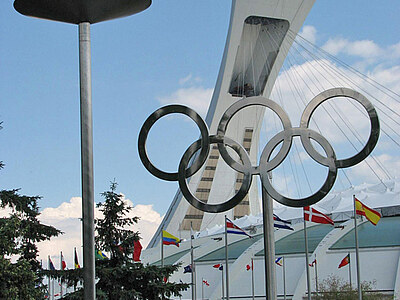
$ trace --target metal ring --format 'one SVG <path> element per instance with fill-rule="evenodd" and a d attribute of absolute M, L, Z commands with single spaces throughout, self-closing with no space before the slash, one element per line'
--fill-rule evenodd
<path fill-rule="evenodd" d="M 166 172 L 159 169 L 154 166 L 148 157 L 146 147 L 146 143 L 149 131 L 156 121 L 162 117 L 174 113 L 178 113 L 183 114 L 191 118 L 199 127 L 201 135 L 201 150 L 199 154 L 188 169 L 184 171 L 185 177 L 189 177 L 198 171 L 207 159 L 209 151 L 209 135 L 208 128 L 203 119 L 194 110 L 182 105 L 169 105 L 158 109 L 149 116 L 144 123 L 140 131 L 138 141 L 138 147 L 139 155 L 143 164 L 150 173 L 161 179 L 169 181 L 177 181 L 179 176 L 177 172 Z"/>
<path fill-rule="evenodd" d="M 201 146 L 201 141 L 199 140 L 191 144 L 184 154 L 180 162 L 178 171 L 179 177 L 179 186 L 182 193 L 186 200 L 193 206 L 202 211 L 213 213 L 217 213 L 226 211 L 234 207 L 242 201 L 247 194 L 252 181 L 252 176 L 249 172 L 245 172 L 244 175 L 242 184 L 238 192 L 230 199 L 222 203 L 216 204 L 209 204 L 205 203 L 194 196 L 187 185 L 186 178 L 183 174 L 191 158 Z M 227 137 L 222 138 L 218 136 L 210 136 L 210 144 L 221 143 L 230 147 L 238 154 L 247 170 L 251 169 L 251 163 L 246 151 L 240 144 Z"/>
<path fill-rule="evenodd" d="M 305 109 L 301 117 L 300 128 L 308 128 L 311 117 L 316 108 L 324 102 L 335 97 L 347 97 L 355 100 L 361 104 L 367 112 L 370 118 L 371 130 L 368 140 L 361 151 L 353 156 L 346 159 L 336 160 L 336 167 L 343 168 L 353 166 L 365 159 L 372 151 L 375 147 L 379 138 L 380 128 L 379 120 L 375 109 L 370 101 L 366 97 L 359 93 L 348 88 L 332 88 L 319 94 L 312 99 Z M 310 141 L 302 139 L 303 144 L 304 146 Z M 309 147 L 313 147 L 310 143 Z"/>
<path fill-rule="evenodd" d="M 236 102 L 228 108 L 221 118 L 217 131 L 217 135 L 222 137 L 225 136 L 226 130 L 229 123 L 233 116 L 242 109 L 249 106 L 258 105 L 269 108 L 278 115 L 282 123 L 284 130 L 291 128 L 291 123 L 289 118 L 285 111 L 276 102 L 261 96 L 251 97 L 245 98 Z M 218 144 L 218 148 L 221 155 L 224 160 L 230 167 L 239 172 L 243 173 L 246 171 L 243 165 L 238 162 L 230 156 L 223 144 Z M 277 155 L 269 163 L 268 167 L 272 169 L 279 165 L 286 155 L 290 148 L 291 144 L 291 138 L 286 137 L 282 146 Z M 250 169 L 252 175 L 260 174 L 260 169 L 258 165 Z"/>
<path fill-rule="evenodd" d="M 263 186 L 269 195 L 278 202 L 284 205 L 294 207 L 305 207 L 316 203 L 327 195 L 333 186 L 337 175 L 337 168 L 335 163 L 336 159 L 335 153 L 332 147 L 326 139 L 317 132 L 310 129 L 300 128 L 293 128 L 286 131 L 282 131 L 276 135 L 268 142 L 263 151 L 260 160 L 261 178 Z M 273 169 L 268 168 L 268 160 L 273 151 L 284 139 L 287 135 L 291 135 L 291 140 L 293 136 L 301 136 L 302 139 L 312 139 L 319 143 L 326 153 L 327 157 L 322 160 L 324 165 L 329 167 L 329 171 L 325 182 L 318 191 L 308 197 L 297 199 L 286 197 L 279 193 L 273 186 L 267 173 Z M 307 153 L 314 158 L 313 156 L 305 146 Z"/>

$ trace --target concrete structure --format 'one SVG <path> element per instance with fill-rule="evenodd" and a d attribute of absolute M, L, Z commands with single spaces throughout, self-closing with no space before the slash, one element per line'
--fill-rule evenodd
<path fill-rule="evenodd" d="M 339 262 L 349 253 L 351 257 L 351 271 L 353 288 L 357 287 L 354 243 L 354 223 L 352 219 L 352 195 L 356 194 L 363 203 L 380 211 L 383 217 L 376 226 L 365 220 L 358 225 L 360 252 L 361 280 L 374 283 L 373 289 L 394 297 L 394 299 L 400 299 L 400 233 L 400 181 L 393 180 L 378 184 L 365 184 L 339 192 L 333 192 L 314 207 L 320 211 L 329 214 L 335 222 L 336 227 L 308 222 L 307 226 L 310 262 L 317 258 L 318 278 L 319 283 L 333 274 L 345 281 L 349 282 L 349 266 L 338 269 Z M 262 216 L 245 216 L 234 222 L 255 237 L 251 239 L 236 235 L 229 235 L 229 251 L 230 293 L 231 299 L 252 299 L 251 290 L 251 271 L 246 271 L 246 267 L 254 258 L 255 286 L 255 294 L 259 300 L 265 295 L 262 226 Z M 294 231 L 281 229 L 275 231 L 275 239 L 276 257 L 284 256 L 286 268 L 286 289 L 287 299 L 302 299 L 306 294 L 305 258 L 302 209 L 298 209 L 279 206 L 273 210 L 283 219 L 291 219 Z M 205 278 L 210 285 L 204 287 L 204 299 L 221 299 L 221 272 L 212 266 L 219 263 L 225 264 L 225 256 L 222 224 L 197 233 L 194 240 L 197 292 L 197 298 L 201 300 L 201 278 Z M 183 274 L 183 267 L 190 264 L 190 241 L 184 241 L 179 248 L 174 246 L 164 246 L 165 264 L 183 263 L 181 267 L 169 280 L 173 282 L 191 282 L 190 273 Z M 143 263 L 160 264 L 160 249 L 156 247 L 143 251 L 142 258 Z M 278 300 L 283 298 L 283 268 L 276 266 Z M 312 292 L 316 291 L 315 267 L 310 268 Z M 190 289 L 183 294 L 182 299 L 191 299 Z"/>
<path fill-rule="evenodd" d="M 231 104 L 247 96 L 261 95 L 267 97 L 269 96 L 277 76 L 293 40 L 289 38 L 288 32 L 296 34 L 301 27 L 315 0 L 294 0 L 290 1 L 272 0 L 233 0 L 230 24 L 225 48 L 220 70 L 212 99 L 206 119 L 211 134 L 215 134 L 217 125 L 222 115 Z M 210 152 L 210 156 L 202 169 L 190 178 L 189 186 L 197 198 L 208 203 L 218 203 L 233 196 L 241 183 L 242 175 L 237 173 L 224 163 L 220 156 L 217 148 L 213 147 Z M 189 205 L 178 190 L 163 221 L 149 244 L 149 248 L 158 246 L 160 239 L 160 233 L 163 229 L 177 236 L 189 237 L 190 224 L 193 223 L 193 229 L 199 231 L 223 223 L 224 214 L 213 214 L 205 213 Z M 250 107 L 238 113 L 231 121 L 226 135 L 244 146 L 249 153 L 252 163 L 256 166 L 258 154 L 259 135 L 265 109 L 261 107 Z M 248 196 L 237 206 L 226 213 L 229 218 L 236 219 L 250 214 L 255 215 L 260 214 L 261 208 L 256 181 L 253 181 Z"/>

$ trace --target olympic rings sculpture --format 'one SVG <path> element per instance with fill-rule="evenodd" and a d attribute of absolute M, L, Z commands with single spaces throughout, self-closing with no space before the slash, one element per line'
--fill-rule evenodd
<path fill-rule="evenodd" d="M 380 130 L 379 120 L 375 109 L 369 100 L 361 94 L 348 88 L 332 88 L 321 93 L 314 97 L 306 107 L 302 114 L 299 127 L 293 127 L 287 114 L 277 103 L 264 97 L 259 96 L 244 98 L 236 102 L 227 109 L 221 118 L 218 126 L 216 135 L 209 135 L 208 128 L 204 121 L 194 110 L 182 105 L 169 105 L 161 108 L 152 113 L 145 121 L 139 134 L 138 143 L 139 156 L 146 169 L 155 176 L 161 179 L 169 181 L 178 181 L 181 192 L 188 202 L 195 207 L 203 211 L 216 213 L 226 211 L 237 205 L 247 194 L 251 185 L 253 175 L 260 175 L 263 187 L 272 198 L 284 205 L 294 207 L 302 207 L 314 204 L 324 198 L 333 186 L 337 176 L 337 168 L 344 168 L 356 165 L 363 160 L 372 152 L 378 141 Z M 336 97 L 348 97 L 360 103 L 366 111 L 370 119 L 370 135 L 363 149 L 353 156 L 345 159 L 336 160 L 336 155 L 331 145 L 320 133 L 308 128 L 313 113 L 323 102 Z M 190 145 L 181 158 L 177 172 L 165 172 L 155 167 L 149 159 L 146 150 L 146 142 L 150 129 L 159 118 L 173 113 L 179 113 L 189 116 L 198 126 L 201 133 L 201 138 Z M 268 173 L 280 165 L 288 154 L 295 136 L 299 136 L 302 143 L 307 153 L 318 163 L 329 168 L 327 177 L 321 188 L 316 192 L 308 197 L 297 199 L 288 198 L 279 193 L 273 186 L 269 177 Z M 267 143 L 262 152 L 258 166 L 252 166 L 249 156 L 241 144 L 225 136 L 228 125 L 233 116 L 243 108 L 256 105 L 263 106 L 270 109 L 276 113 L 282 122 L 283 130 L 277 134 Z M 217 204 L 207 204 L 196 198 L 189 189 L 186 179 L 196 173 L 204 165 L 209 153 L 210 144 L 216 144 L 223 160 L 233 169 L 244 174 L 243 182 L 238 192 L 231 198 L 225 202 Z M 312 146 L 311 139 L 320 144 L 326 154 L 326 158 Z M 239 155 L 241 162 L 236 161 L 228 152 L 226 146 L 230 147 Z M 281 147 L 277 154 L 271 159 L 271 155 L 276 147 L 282 143 Z M 199 151 L 198 155 L 193 155 Z"/>

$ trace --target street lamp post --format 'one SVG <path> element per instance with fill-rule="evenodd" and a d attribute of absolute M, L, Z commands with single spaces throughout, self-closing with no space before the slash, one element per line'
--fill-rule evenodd
<path fill-rule="evenodd" d="M 90 31 L 90 24 L 131 15 L 143 11 L 151 5 L 151 0 L 98 0 L 94 1 L 86 0 L 77 1 L 65 0 L 54 1 L 50 0 L 14 0 L 14 8 L 20 13 L 29 16 L 79 25 L 79 55 L 80 89 L 81 157 L 82 199 L 83 243 L 84 300 L 95 300 L 95 264 L 94 225 L 94 191 L 93 168 L 93 140 L 92 117 L 91 60 Z"/>

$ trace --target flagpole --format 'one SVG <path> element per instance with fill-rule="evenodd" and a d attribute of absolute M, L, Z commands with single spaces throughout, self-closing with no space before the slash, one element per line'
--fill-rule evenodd
<path fill-rule="evenodd" d="M 161 267 L 164 267 L 164 257 L 163 242 L 163 230 L 161 230 Z"/>
<path fill-rule="evenodd" d="M 49 299 L 51 299 L 51 280 L 49 275 L 48 277 L 48 289 Z M 50 257 L 48 254 L 48 270 L 50 270 Z"/>
<path fill-rule="evenodd" d="M 262 187 L 262 196 L 263 218 L 264 251 L 265 278 L 265 284 L 266 300 L 277 300 L 276 281 L 275 256 L 274 224 L 273 213 L 273 200 L 268 194 L 264 187 Z M 268 176 L 271 176 L 271 173 L 268 173 Z"/>
<path fill-rule="evenodd" d="M 306 219 L 305 221 L 304 214 L 304 207 L 303 210 L 303 217 L 304 231 L 305 249 L 306 268 L 307 284 L 307 292 L 308 300 L 311 300 L 311 287 L 309 267 L 308 247 L 307 228 Z M 311 210 L 311 207 L 310 208 Z"/>
<path fill-rule="evenodd" d="M 354 216 L 354 221 L 355 231 L 354 229 L 355 234 L 355 238 L 356 254 L 356 265 L 357 277 L 358 295 L 358 299 L 361 300 L 362 300 L 362 293 L 360 276 L 360 272 L 359 255 L 358 235 L 357 222 L 356 206 L 355 201 L 355 195 L 353 195 Z"/>
<path fill-rule="evenodd" d="M 227 232 L 227 217 L 225 214 L 225 261 L 226 267 L 225 265 L 226 279 L 226 299 L 229 300 L 229 279 L 228 262 L 228 249 Z"/>
<path fill-rule="evenodd" d="M 317 271 L 318 266 L 317 259 L 315 255 L 315 274 L 316 288 L 316 292 L 318 295 L 318 269 Z"/>
<path fill-rule="evenodd" d="M 348 253 L 349 259 L 349 265 L 348 263 L 349 267 L 349 278 L 350 288 L 352 288 L 351 272 L 351 264 L 350 253 Z"/>
<path fill-rule="evenodd" d="M 63 258 L 62 251 L 60 251 L 60 266 L 61 268 L 59 269 L 63 270 L 63 265 L 62 261 L 63 263 Z M 62 281 L 60 278 L 60 293 L 62 299 L 63 294 Z"/>
<path fill-rule="evenodd" d="M 222 278 L 222 300 L 225 298 L 224 293 L 224 270 L 221 270 Z"/>
<path fill-rule="evenodd" d="M 204 279 L 202 276 L 202 300 L 204 300 Z"/>
<path fill-rule="evenodd" d="M 192 222 L 190 222 L 190 237 L 191 245 L 190 243 L 191 255 L 191 263 L 192 271 L 191 275 L 192 287 L 192 300 L 196 300 L 196 292 L 194 276 L 195 269 L 194 262 L 194 256 L 193 241 L 194 235 L 193 237 L 192 226 Z"/>
<path fill-rule="evenodd" d="M 254 275 L 254 269 L 253 258 L 251 258 L 251 266 L 252 282 L 252 299 L 254 300 L 255 298 L 255 290 Z"/>
<path fill-rule="evenodd" d="M 286 300 L 286 280 L 285 271 L 286 267 L 285 262 L 285 256 L 281 257 L 283 258 L 283 282 L 284 296 L 284 300 Z"/>

